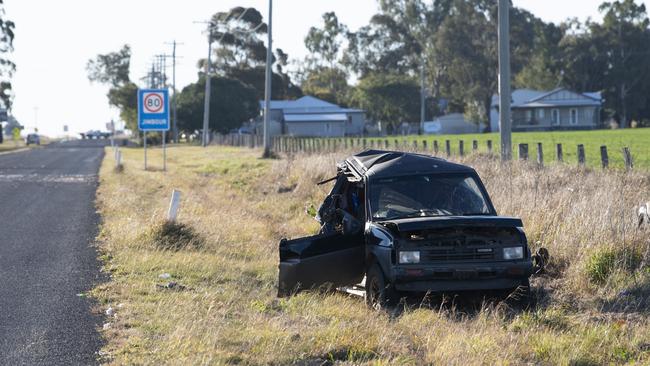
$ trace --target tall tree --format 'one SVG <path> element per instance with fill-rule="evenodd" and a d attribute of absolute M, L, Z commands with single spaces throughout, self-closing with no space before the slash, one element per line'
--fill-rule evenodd
<path fill-rule="evenodd" d="M 138 87 L 135 83 L 131 82 L 129 76 L 130 66 L 131 50 L 129 45 L 124 45 L 119 51 L 106 54 L 100 54 L 94 59 L 89 60 L 86 67 L 90 81 L 109 85 L 109 90 L 107 95 L 110 105 L 119 109 L 120 113 L 120 117 L 125 123 L 127 128 L 133 131 L 137 131 L 137 91 Z"/>
<path fill-rule="evenodd" d="M 489 117 L 493 93 L 497 92 L 498 68 L 497 31 L 497 5 L 495 1 L 481 0 L 454 0 L 450 4 L 449 13 L 442 22 L 436 36 L 436 62 L 445 72 L 445 83 L 442 87 L 444 93 L 461 102 L 465 113 L 470 120 L 484 123 L 489 127 Z M 534 54 L 536 27 L 544 23 L 527 11 L 514 7 L 511 10 L 511 68 L 513 76 L 518 74 Z"/>
<path fill-rule="evenodd" d="M 213 15 L 211 21 L 211 41 L 217 43 L 214 52 L 214 59 L 210 68 L 212 73 L 230 78 L 238 79 L 256 88 L 258 98 L 262 99 L 264 95 L 264 88 L 266 56 L 266 47 L 264 40 L 268 27 L 259 11 L 251 7 L 235 7 L 227 12 L 218 12 Z M 295 86 L 288 74 L 284 69 L 288 61 L 288 55 L 278 48 L 271 59 L 275 69 L 273 77 L 273 98 L 295 98 L 302 95 L 300 89 Z M 203 70 L 206 60 L 199 60 L 199 68 Z"/>
<path fill-rule="evenodd" d="M 352 104 L 361 108 L 365 109 L 370 119 L 377 122 L 392 123 L 410 122 L 419 120 L 420 107 L 419 96 L 419 86 L 416 79 L 397 74 L 373 73 L 365 76 L 351 92 L 350 100 Z"/>
<path fill-rule="evenodd" d="M 211 111 L 209 125 L 210 129 L 225 133 L 258 115 L 259 109 L 257 94 L 253 88 L 235 79 L 220 76 L 211 78 L 212 91 L 210 101 Z M 190 133 L 202 129 L 203 108 L 204 104 L 205 78 L 201 77 L 198 82 L 186 86 L 178 96 L 178 125 L 180 130 Z"/>
<path fill-rule="evenodd" d="M 6 19 L 6 15 L 4 7 L 4 0 L 0 0 L 0 83 L 0 99 L 4 108 L 11 109 L 12 103 L 12 85 L 10 80 L 16 69 L 16 64 L 6 56 L 13 51 L 13 41 L 15 37 L 15 24 L 13 21 Z"/>
<path fill-rule="evenodd" d="M 623 1 L 605 2 L 598 8 L 604 15 L 602 24 L 590 24 L 591 32 L 595 42 L 602 46 L 599 51 L 606 55 L 608 69 L 605 75 L 607 83 L 606 98 L 610 97 L 616 114 L 622 127 L 628 127 L 630 119 L 640 117 L 639 112 L 648 101 L 647 94 L 642 92 L 642 87 L 647 86 L 650 81 L 650 56 L 648 52 L 650 48 L 650 32 L 647 28 L 650 24 L 644 4 L 638 4 L 633 0 L 621 0 Z"/>
<path fill-rule="evenodd" d="M 347 82 L 348 74 L 345 69 L 341 67 L 339 62 L 347 28 L 344 24 L 340 23 L 334 12 L 323 13 L 323 28 L 311 27 L 304 41 L 306 48 L 310 51 L 310 55 L 305 60 L 306 67 L 301 85 L 303 92 L 337 104 L 345 104 L 349 87 Z"/>

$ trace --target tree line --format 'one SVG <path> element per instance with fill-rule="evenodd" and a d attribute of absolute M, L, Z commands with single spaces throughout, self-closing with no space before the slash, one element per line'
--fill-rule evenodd
<path fill-rule="evenodd" d="M 304 95 L 310 95 L 344 106 L 364 109 L 371 121 L 389 123 L 420 121 L 420 77 L 424 76 L 427 119 L 449 112 L 462 112 L 471 121 L 488 123 L 493 94 L 497 92 L 497 2 L 492 0 L 379 0 L 379 9 L 366 26 L 351 31 L 332 11 L 322 15 L 322 23 L 311 27 L 303 40 L 309 53 L 304 59 L 291 59 L 281 48 L 273 51 L 272 99 L 294 99 Z M 635 122 L 648 124 L 650 117 L 650 22 L 644 5 L 632 0 L 605 1 L 598 7 L 603 21 L 569 19 L 559 24 L 545 22 L 527 10 L 515 7 L 510 8 L 512 88 L 547 90 L 562 86 L 578 92 L 601 91 L 604 98 L 603 118 L 616 120 L 624 128 Z M 212 87 L 210 128 L 223 133 L 259 116 L 259 100 L 263 99 L 266 55 L 265 37 L 267 26 L 260 12 L 254 8 L 237 7 L 212 15 L 210 38 L 215 45 L 213 61 L 208 66 Z M 122 118 L 130 129 L 136 128 L 136 85 L 128 77 L 130 49 L 126 46 L 117 52 L 99 56 L 88 63 L 89 79 L 110 84 L 109 102 L 120 109 Z M 199 60 L 197 81 L 183 88 L 177 95 L 179 129 L 188 132 L 199 130 L 202 124 L 206 60 Z"/>

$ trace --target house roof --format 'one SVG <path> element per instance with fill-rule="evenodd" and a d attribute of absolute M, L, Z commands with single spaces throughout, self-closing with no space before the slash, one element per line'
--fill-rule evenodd
<path fill-rule="evenodd" d="M 550 91 L 540 91 L 528 89 L 517 89 L 512 94 L 511 108 L 535 108 L 550 107 L 573 106 L 600 106 L 602 102 L 601 92 L 590 92 L 580 93 L 569 90 L 565 88 L 557 88 Z M 499 103 L 498 95 L 494 95 L 492 99 L 492 107 L 498 107 Z M 563 95 L 572 97 L 566 98 L 553 98 L 554 95 L 560 95 L 561 92 L 567 92 Z"/>
<path fill-rule="evenodd" d="M 295 100 L 274 100 L 270 101 L 270 108 L 273 110 L 282 110 L 285 115 L 288 114 L 327 113 L 355 113 L 364 112 L 363 110 L 355 109 L 343 108 L 335 104 L 310 96 L 304 96 Z M 260 101 L 260 108 L 264 109 L 264 101 Z"/>
<path fill-rule="evenodd" d="M 351 156 L 344 161 L 343 165 L 348 167 L 352 173 L 360 179 L 364 176 L 375 178 L 400 176 L 414 174 L 441 173 L 473 173 L 474 169 L 464 165 L 449 162 L 443 159 L 422 154 L 377 150 L 367 150 Z"/>
<path fill-rule="evenodd" d="M 285 122 L 346 122 L 348 119 L 347 115 L 342 113 L 326 114 L 328 113 L 322 113 L 318 114 L 284 114 L 284 118 Z"/>

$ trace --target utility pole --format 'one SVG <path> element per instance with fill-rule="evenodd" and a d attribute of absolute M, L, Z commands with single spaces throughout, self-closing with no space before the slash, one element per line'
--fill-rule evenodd
<path fill-rule="evenodd" d="M 271 71 L 272 53 L 272 0 L 269 0 L 268 31 L 268 39 L 266 61 L 266 70 L 265 93 L 264 116 L 263 136 L 264 142 L 264 148 L 263 157 L 266 158 L 270 157 L 271 153 L 270 138 L 270 115 L 271 83 L 271 77 L 272 69 Z"/>
<path fill-rule="evenodd" d="M 499 118 L 501 141 L 501 157 L 503 161 L 511 160 L 512 156 L 511 125 L 511 102 L 510 79 L 510 52 L 509 48 L 510 44 L 509 35 L 509 0 L 499 0 L 498 5 L 498 37 L 499 59 Z"/>
<path fill-rule="evenodd" d="M 149 84 L 150 88 L 155 88 L 155 73 L 156 75 L 155 68 L 155 63 L 152 63 L 151 71 L 150 76 L 150 80 Z"/>
<path fill-rule="evenodd" d="M 208 54 L 207 61 L 205 67 L 205 89 L 204 110 L 203 127 L 202 146 L 205 147 L 209 144 L 209 121 L 210 115 L 211 81 L 210 74 L 211 62 L 211 58 L 212 30 L 213 24 L 209 22 L 208 27 Z"/>
<path fill-rule="evenodd" d="M 175 40 L 171 43 L 172 47 L 172 87 L 173 91 L 172 108 L 172 136 L 174 143 L 178 143 L 178 138 L 177 115 L 177 101 L 176 78 L 176 49 L 177 45 L 181 45 L 184 43 L 179 43 Z"/>
<path fill-rule="evenodd" d="M 425 65 L 424 58 L 422 58 L 420 70 L 421 86 L 421 90 L 420 101 L 421 105 L 420 116 L 420 122 L 419 133 L 422 134 L 424 133 L 424 125 L 426 116 L 425 105 L 426 97 L 425 92 L 426 94 L 425 85 Z"/>

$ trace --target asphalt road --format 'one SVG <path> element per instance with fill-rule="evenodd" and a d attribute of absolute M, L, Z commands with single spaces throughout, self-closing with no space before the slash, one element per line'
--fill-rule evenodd
<path fill-rule="evenodd" d="M 91 300 L 79 295 L 90 289 L 101 280 L 96 250 L 93 245 L 98 229 L 99 218 L 94 207 L 98 169 L 103 157 L 103 141 L 80 141 L 0 155 L 0 365 L 30 365 L 34 364 L 59 365 L 94 364 L 101 344 L 98 330 L 102 322 L 101 316 L 91 314 Z"/>

